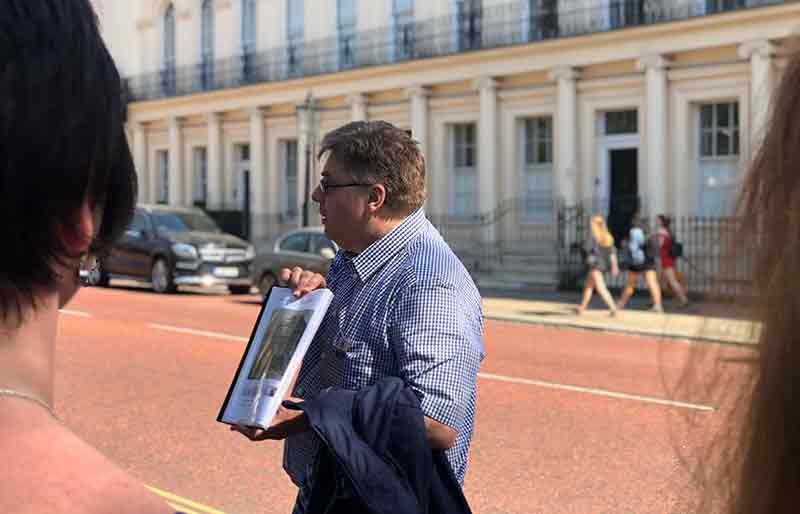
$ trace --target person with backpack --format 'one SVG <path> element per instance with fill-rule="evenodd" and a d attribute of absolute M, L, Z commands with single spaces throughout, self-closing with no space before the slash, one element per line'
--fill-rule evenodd
<path fill-rule="evenodd" d="M 686 291 L 678 279 L 675 264 L 676 260 L 682 256 L 682 245 L 676 241 L 671 226 L 671 221 L 666 215 L 662 214 L 657 216 L 657 229 L 656 234 L 659 245 L 659 254 L 662 271 L 667 283 L 679 300 L 682 307 L 687 307 L 689 302 Z"/>
<path fill-rule="evenodd" d="M 646 237 L 643 229 L 640 215 L 638 211 L 633 215 L 627 246 L 629 267 L 627 272 L 626 283 L 617 304 L 618 310 L 622 310 L 633 293 L 639 278 L 643 273 L 652 301 L 652 311 L 659 313 L 663 312 L 661 290 L 657 279 L 655 255 L 658 251 L 654 251 L 654 239 Z"/>
<path fill-rule="evenodd" d="M 590 219 L 590 226 L 592 247 L 586 252 L 585 263 L 588 269 L 581 303 L 576 309 L 576 314 L 580 315 L 584 313 L 595 290 L 605 302 L 609 309 L 609 315 L 615 316 L 617 311 L 613 298 L 607 288 L 603 274 L 610 271 L 613 276 L 620 274 L 614 244 L 614 240 L 602 216 L 596 215 Z"/>

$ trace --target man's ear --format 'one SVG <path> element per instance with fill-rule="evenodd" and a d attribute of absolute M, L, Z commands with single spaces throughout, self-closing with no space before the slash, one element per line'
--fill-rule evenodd
<path fill-rule="evenodd" d="M 369 207 L 373 212 L 377 212 L 382 208 L 385 203 L 386 197 L 386 192 L 385 187 L 381 184 L 375 184 L 370 187 L 368 202 Z"/>
<path fill-rule="evenodd" d="M 65 250 L 71 254 L 83 254 L 88 250 L 94 235 L 95 229 L 92 209 L 87 195 L 78 208 L 74 209 L 67 219 L 61 222 L 58 227 L 58 234 Z"/>

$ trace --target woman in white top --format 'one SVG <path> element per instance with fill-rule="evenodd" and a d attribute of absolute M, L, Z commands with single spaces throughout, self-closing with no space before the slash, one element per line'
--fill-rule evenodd
<path fill-rule="evenodd" d="M 657 278 L 655 257 L 653 252 L 647 252 L 647 245 L 650 244 L 643 230 L 640 216 L 638 212 L 633 215 L 632 226 L 627 243 L 632 263 L 628 269 L 626 283 L 617 305 L 618 310 L 624 309 L 627 302 L 632 295 L 639 278 L 643 273 L 652 301 L 652 310 L 656 312 L 663 312 L 661 290 Z"/>

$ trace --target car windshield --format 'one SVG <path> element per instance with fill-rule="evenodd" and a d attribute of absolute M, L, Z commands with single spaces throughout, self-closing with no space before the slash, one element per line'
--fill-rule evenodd
<path fill-rule="evenodd" d="M 204 232 L 222 232 L 217 225 L 209 216 L 201 212 L 153 212 L 153 219 L 157 229 L 173 232 L 199 231 Z"/>

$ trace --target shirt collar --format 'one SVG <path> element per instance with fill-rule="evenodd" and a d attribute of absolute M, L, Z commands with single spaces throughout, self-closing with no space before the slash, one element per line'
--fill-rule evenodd
<path fill-rule="evenodd" d="M 366 282 L 373 274 L 412 240 L 423 230 L 426 219 L 423 209 L 421 208 L 405 218 L 399 225 L 392 229 L 385 235 L 370 245 L 362 252 L 352 258 L 352 263 L 361 281 Z"/>

